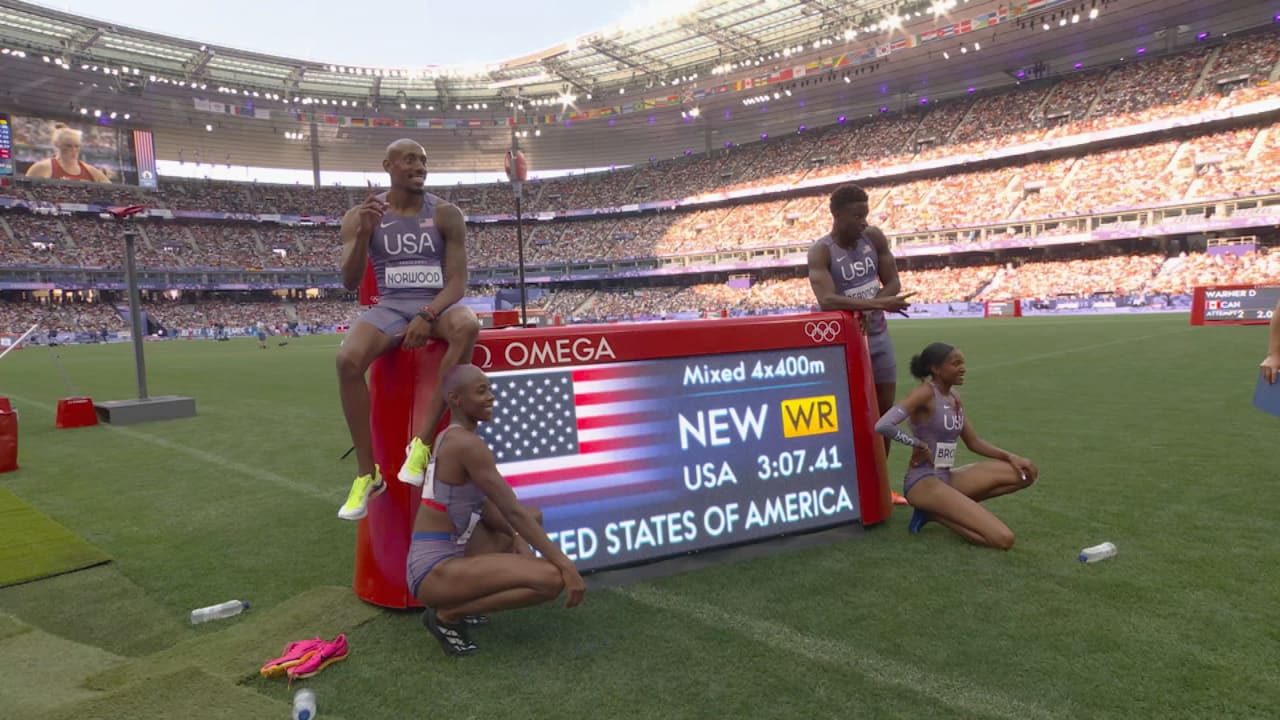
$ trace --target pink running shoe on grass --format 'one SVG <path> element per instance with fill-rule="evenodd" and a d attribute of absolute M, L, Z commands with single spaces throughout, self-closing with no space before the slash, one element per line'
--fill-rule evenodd
<path fill-rule="evenodd" d="M 340 634 L 331 642 L 324 642 L 303 662 L 291 667 L 287 671 L 290 681 L 312 677 L 328 666 L 338 661 L 345 660 L 348 654 L 348 645 L 344 634 Z"/>
<path fill-rule="evenodd" d="M 306 661 L 326 643 L 317 637 L 313 639 L 292 642 L 285 646 L 281 656 L 269 661 L 261 668 L 260 673 L 263 677 L 274 677 L 283 675 L 290 669 Z"/>

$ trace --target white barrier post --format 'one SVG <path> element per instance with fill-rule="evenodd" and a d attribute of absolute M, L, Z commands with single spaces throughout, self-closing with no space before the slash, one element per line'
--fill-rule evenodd
<path fill-rule="evenodd" d="M 39 327 L 39 323 L 35 323 L 15 342 L 9 347 L 2 352 L 0 352 L 0 359 L 3 359 L 9 352 L 18 347 Z"/>

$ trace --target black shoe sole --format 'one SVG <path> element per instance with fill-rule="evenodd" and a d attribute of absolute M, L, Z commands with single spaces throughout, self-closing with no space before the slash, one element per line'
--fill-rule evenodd
<path fill-rule="evenodd" d="M 446 655 L 453 657 L 461 657 L 473 654 L 479 649 L 469 638 L 466 633 L 465 624 L 452 625 L 439 621 L 433 608 L 427 607 L 421 617 L 422 623 L 438 642 Z"/>

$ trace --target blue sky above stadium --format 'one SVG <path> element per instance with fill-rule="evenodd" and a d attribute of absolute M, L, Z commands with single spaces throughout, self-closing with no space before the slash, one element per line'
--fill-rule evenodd
<path fill-rule="evenodd" d="M 485 0 L 478 2 L 423 0 L 398 3 L 400 10 L 392 14 L 381 8 L 397 7 L 397 3 L 376 4 L 331 0 L 314 0 L 308 3 L 289 3 L 278 0 L 220 0 L 206 3 L 165 0 L 35 0 L 36 4 L 121 25 L 213 44 L 331 63 L 373 66 L 411 66 L 485 63 L 517 57 L 636 16 L 648 16 L 696 4 L 687 0 L 556 0 L 550 3 L 527 0 Z"/>

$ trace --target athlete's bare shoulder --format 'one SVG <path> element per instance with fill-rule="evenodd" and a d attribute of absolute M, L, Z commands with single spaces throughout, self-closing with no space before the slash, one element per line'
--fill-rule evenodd
<path fill-rule="evenodd" d="M 888 239 L 881 229 L 876 226 L 868 226 L 864 232 L 865 237 L 874 245 L 878 248 L 888 249 L 889 245 Z"/>
<path fill-rule="evenodd" d="M 452 450 L 465 466 L 474 467 L 476 463 L 486 464 L 494 464 L 494 457 L 491 449 L 485 441 L 474 432 L 460 430 L 452 433 Z"/>
<path fill-rule="evenodd" d="M 457 218 L 462 218 L 463 214 L 458 206 L 443 199 L 439 199 L 436 208 L 436 214 L 437 218 L 446 218 L 450 219 Z"/>

